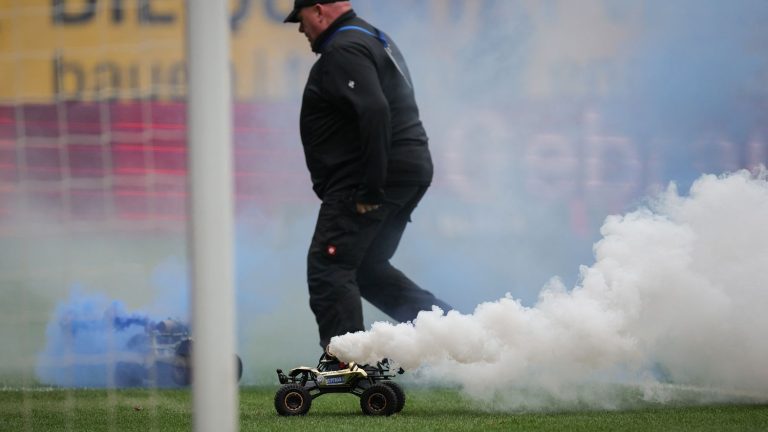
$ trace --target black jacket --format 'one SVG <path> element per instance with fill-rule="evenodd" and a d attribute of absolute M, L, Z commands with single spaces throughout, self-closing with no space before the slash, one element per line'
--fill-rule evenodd
<path fill-rule="evenodd" d="M 330 193 L 355 189 L 357 202 L 379 205 L 384 199 L 383 186 L 402 185 L 427 185 L 431 182 L 433 171 L 427 136 L 420 120 L 409 73 L 402 55 L 391 39 L 350 11 L 339 18 L 315 40 L 312 49 L 321 55 L 312 68 L 304 91 L 300 122 L 301 135 L 307 164 L 316 194 L 322 199 Z M 385 48 L 385 43 L 390 47 L 392 58 Z"/>

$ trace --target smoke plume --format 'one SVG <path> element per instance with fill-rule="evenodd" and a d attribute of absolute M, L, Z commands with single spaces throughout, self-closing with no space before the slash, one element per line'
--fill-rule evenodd
<path fill-rule="evenodd" d="M 594 265 L 581 267 L 579 282 L 570 291 L 556 277 L 544 286 L 532 308 L 509 296 L 477 306 L 472 314 L 434 310 L 422 313 L 412 322 L 396 324 L 377 322 L 368 331 L 333 338 L 330 349 L 343 360 L 369 363 L 387 357 L 428 380 L 456 383 L 473 397 L 496 400 L 511 408 L 550 406 L 552 401 L 588 403 L 603 406 L 620 406 L 615 393 L 602 393 L 598 389 L 626 383 L 645 390 L 644 399 L 661 400 L 668 386 L 711 390 L 716 395 L 751 394 L 768 400 L 768 346 L 765 342 L 768 268 L 768 184 L 764 167 L 757 174 L 744 171 L 718 177 L 706 174 L 694 182 L 687 197 L 678 193 L 674 184 L 644 207 L 625 215 L 607 217 L 601 229 L 602 239 L 594 245 Z"/>
<path fill-rule="evenodd" d="M 110 387 L 115 385 L 114 372 L 116 364 L 130 352 L 126 346 L 132 337 L 142 332 L 151 321 L 149 316 L 128 311 L 122 302 L 113 300 L 102 294 L 86 294 L 82 288 L 74 288 L 69 298 L 58 305 L 46 329 L 47 344 L 38 357 L 37 372 L 38 378 L 42 383 L 68 387 Z"/>

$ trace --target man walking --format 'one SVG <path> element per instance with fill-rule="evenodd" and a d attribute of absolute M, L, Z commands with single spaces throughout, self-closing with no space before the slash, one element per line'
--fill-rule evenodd
<path fill-rule="evenodd" d="M 294 7 L 284 22 L 299 23 L 299 31 L 307 37 L 313 51 L 320 56 L 312 68 L 304 91 L 300 121 L 300 129 L 306 161 L 315 192 L 322 202 L 307 259 L 307 271 L 311 308 L 315 315 L 319 329 L 321 346 L 325 349 L 333 336 L 364 330 L 361 296 L 394 319 L 402 322 L 414 319 L 419 311 L 432 309 L 433 304 L 447 311 L 450 306 L 419 286 L 390 264 L 412 212 L 431 183 L 433 171 L 427 136 L 419 117 L 410 75 L 400 51 L 388 36 L 357 16 L 349 1 L 325 0 L 295 0 Z"/>

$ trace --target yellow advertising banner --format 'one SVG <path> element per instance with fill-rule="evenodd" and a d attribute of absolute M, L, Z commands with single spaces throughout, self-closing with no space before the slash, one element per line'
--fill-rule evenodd
<path fill-rule="evenodd" d="M 186 71 L 184 59 L 185 0 L 0 0 L 0 101 L 14 103 L 65 100 L 145 99 L 170 100 L 183 98 L 186 92 Z M 231 0 L 232 56 L 233 91 L 238 100 L 271 100 L 284 98 L 299 91 L 308 67 L 315 59 L 294 25 L 283 24 L 282 20 L 290 10 L 293 0 Z"/>
<path fill-rule="evenodd" d="M 178 100 L 186 95 L 185 39 L 186 0 L 0 0 L 0 103 L 50 102 L 60 100 Z M 429 55 L 436 58 L 435 64 L 451 63 L 458 53 L 485 46 L 482 39 L 489 26 L 482 20 L 526 17 L 526 24 L 534 29 L 549 29 L 547 33 L 535 32 L 528 35 L 531 55 L 520 67 L 527 84 L 522 88 L 534 95 L 552 93 L 554 85 L 567 85 L 577 73 L 569 73 L 553 82 L 553 71 L 572 71 L 559 65 L 564 61 L 579 68 L 610 57 L 634 26 L 626 22 L 614 22 L 601 0 L 583 0 L 577 5 L 570 1 L 560 0 L 553 3 L 562 14 L 549 13 L 539 0 L 503 1 L 475 0 L 359 0 L 352 3 L 365 17 L 376 17 L 392 23 L 409 23 L 428 30 Z M 293 99 L 299 96 L 308 70 L 316 58 L 303 36 L 297 33 L 297 25 L 282 23 L 294 0 L 228 0 L 232 41 L 231 64 L 233 93 L 239 101 L 269 101 Z M 598 26 L 603 37 L 585 40 L 570 38 L 567 17 L 579 16 L 578 21 Z M 586 16 L 578 15 L 583 8 L 590 11 Z M 490 31 L 499 31 L 495 24 Z"/>

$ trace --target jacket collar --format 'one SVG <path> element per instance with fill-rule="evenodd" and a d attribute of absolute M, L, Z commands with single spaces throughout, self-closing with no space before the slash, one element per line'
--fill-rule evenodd
<path fill-rule="evenodd" d="M 322 54 L 322 50 L 327 40 L 335 34 L 338 29 L 348 22 L 357 17 L 356 13 L 352 9 L 337 18 L 314 42 L 312 45 L 312 49 L 314 53 Z"/>

